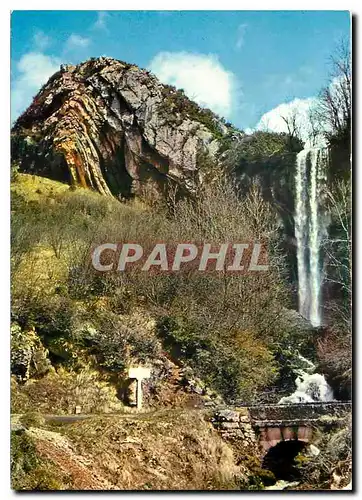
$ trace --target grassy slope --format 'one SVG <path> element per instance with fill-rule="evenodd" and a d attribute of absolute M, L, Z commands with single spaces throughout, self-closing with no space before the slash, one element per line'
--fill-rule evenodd
<path fill-rule="evenodd" d="M 19 174 L 11 187 L 14 194 L 13 213 L 13 256 L 19 260 L 12 279 L 13 311 L 24 328 L 34 327 L 49 348 L 57 342 L 73 341 L 77 331 L 82 329 L 80 324 L 92 313 L 96 323 L 103 321 L 102 346 L 108 333 L 121 331 L 119 313 L 131 314 L 138 307 L 156 318 L 170 337 L 166 350 L 178 360 L 184 352 L 197 376 L 219 393 L 248 396 L 276 378 L 276 367 L 268 346 L 270 333 L 266 342 L 255 330 L 265 331 L 260 314 L 253 316 L 252 310 L 259 308 L 254 299 L 256 293 L 260 296 L 260 279 L 252 276 L 247 279 L 230 277 L 225 298 L 225 282 L 219 275 L 194 275 L 191 281 L 184 272 L 179 275 L 134 273 L 96 276 L 91 270 L 89 255 L 92 244 L 107 241 L 138 241 L 150 249 L 156 241 L 175 241 L 215 237 L 216 230 L 219 240 L 225 232 L 240 236 L 240 231 L 250 231 L 247 217 L 240 228 L 239 212 L 243 210 L 231 186 L 210 189 L 195 215 L 195 207 L 188 203 L 179 203 L 172 218 L 164 207 L 149 208 L 136 201 L 121 203 L 115 199 L 82 189 L 72 190 L 66 185 L 38 177 Z M 151 350 L 158 341 L 156 334 L 152 339 L 141 338 L 135 329 L 132 334 L 134 338 L 129 361 L 137 362 L 140 357 L 156 358 Z M 279 306 L 282 292 L 273 273 L 263 285 L 264 290 L 271 281 L 275 293 L 260 299 L 263 311 L 266 298 L 275 312 L 274 302 Z M 239 303 L 241 294 L 251 303 L 244 311 L 235 312 L 235 302 Z M 103 346 L 104 357 L 113 358 L 114 348 Z M 105 326 L 104 318 L 107 314 L 113 323 Z M 230 222 L 230 214 L 236 211 L 239 215 Z M 98 305 L 102 301 L 104 305 L 102 315 Z M 210 303 L 215 311 L 210 317 Z M 201 357 L 198 353 L 201 345 L 203 352 Z M 140 344 L 144 352 L 140 354 Z"/>
<path fill-rule="evenodd" d="M 62 194 L 70 190 L 69 185 L 46 178 L 28 174 L 16 174 L 16 181 L 11 183 L 11 191 L 24 197 L 28 201 L 41 201 L 54 195 Z"/>

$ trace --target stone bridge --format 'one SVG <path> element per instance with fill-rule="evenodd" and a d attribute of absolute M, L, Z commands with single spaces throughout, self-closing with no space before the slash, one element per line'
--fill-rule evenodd
<path fill-rule="evenodd" d="M 239 438 L 245 441 L 258 441 L 265 452 L 280 442 L 295 440 L 305 442 L 311 441 L 315 428 L 334 427 L 340 425 L 344 418 L 352 409 L 351 402 L 313 402 L 315 403 L 262 405 L 248 406 L 232 406 L 216 410 L 210 420 L 225 438 Z"/>

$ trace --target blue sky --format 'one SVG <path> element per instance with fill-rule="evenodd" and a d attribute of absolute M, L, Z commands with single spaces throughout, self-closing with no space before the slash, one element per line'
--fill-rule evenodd
<path fill-rule="evenodd" d="M 348 11 L 174 11 L 13 11 L 11 19 L 12 42 L 11 47 L 12 119 L 16 118 L 29 104 L 39 88 L 58 67 L 60 63 L 77 63 L 90 57 L 106 55 L 151 69 L 161 80 L 183 88 L 189 96 L 224 116 L 240 128 L 254 128 L 267 113 L 293 102 L 302 107 L 315 96 L 328 79 L 328 59 L 342 38 L 349 39 L 350 17 Z"/>

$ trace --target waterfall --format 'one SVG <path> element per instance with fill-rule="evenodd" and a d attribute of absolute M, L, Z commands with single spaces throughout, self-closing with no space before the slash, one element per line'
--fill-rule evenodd
<path fill-rule="evenodd" d="M 326 181 L 326 166 L 328 162 L 328 150 L 322 142 L 319 147 L 307 147 L 297 155 L 295 179 L 295 211 L 294 218 L 297 249 L 298 287 L 299 309 L 300 314 L 310 321 L 313 326 L 320 326 L 322 320 L 321 315 L 321 286 L 323 280 L 321 266 L 321 242 L 327 228 L 325 216 L 323 212 L 323 200 Z M 303 403 L 334 400 L 333 391 L 322 374 L 316 373 L 314 364 L 298 353 L 299 362 L 303 365 L 301 368 L 294 370 L 297 376 L 295 381 L 296 389 L 293 394 L 280 399 L 279 404 Z"/>
<path fill-rule="evenodd" d="M 318 159 L 320 151 L 315 149 L 310 152 L 311 169 L 310 182 L 310 194 L 309 198 L 310 212 L 310 239 L 309 243 L 310 255 L 310 309 L 309 318 L 313 326 L 320 326 L 320 309 L 319 305 L 320 293 L 320 286 L 319 251 L 319 232 L 318 193 L 319 189 L 317 175 Z"/>
<path fill-rule="evenodd" d="M 299 311 L 304 317 L 309 318 L 309 301 L 308 278 L 308 272 L 306 258 L 307 230 L 308 217 L 306 207 L 307 191 L 306 184 L 307 162 L 308 150 L 302 150 L 297 156 L 296 181 L 296 199 L 295 222 L 295 235 L 297 243 L 297 256 L 298 278 Z"/>
<path fill-rule="evenodd" d="M 334 401 L 333 392 L 323 375 L 316 373 L 310 374 L 302 371 L 296 380 L 296 384 L 297 388 L 295 392 L 289 396 L 281 398 L 278 404 L 302 403 L 313 402 L 318 402 L 322 401 L 326 402 L 330 401 Z"/>
<path fill-rule="evenodd" d="M 320 257 L 320 249 L 321 241 L 325 228 L 321 212 L 321 205 L 325 180 L 325 166 L 328 160 L 328 149 L 324 147 L 303 149 L 297 156 L 295 182 L 296 191 L 295 206 L 295 234 L 297 246 L 298 287 L 299 309 L 300 314 L 310 321 L 314 327 L 321 324 L 320 296 L 322 280 Z"/>

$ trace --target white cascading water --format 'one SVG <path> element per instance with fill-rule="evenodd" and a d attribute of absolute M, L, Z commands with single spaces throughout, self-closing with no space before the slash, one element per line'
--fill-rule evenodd
<path fill-rule="evenodd" d="M 305 367 L 304 369 L 295 370 L 297 377 L 295 381 L 296 385 L 296 390 L 291 395 L 283 397 L 279 400 L 278 404 L 286 404 L 330 401 L 334 401 L 333 391 L 322 374 L 314 373 L 315 368 L 314 364 L 299 354 L 298 357 Z"/>
<path fill-rule="evenodd" d="M 311 148 L 306 148 L 297 155 L 295 183 L 296 187 L 295 219 L 295 234 L 297 245 L 299 311 L 301 315 L 310 321 L 313 326 L 320 326 L 321 320 L 320 294 L 322 279 L 320 264 L 320 248 L 322 236 L 325 229 L 321 213 L 321 205 L 325 176 L 325 166 L 328 159 L 328 149 L 324 146 Z"/>
<path fill-rule="evenodd" d="M 318 374 L 319 373 L 310 374 L 303 372 L 296 378 L 296 384 L 297 388 L 294 393 L 289 396 L 286 396 L 280 399 L 279 404 L 301 403 L 314 402 L 321 402 L 334 401 L 333 392 L 329 385 L 325 379 L 324 375 Z"/>
<path fill-rule="evenodd" d="M 310 177 L 310 191 L 309 202 L 310 222 L 309 239 L 310 273 L 310 301 L 309 318 L 313 326 L 320 326 L 320 309 L 319 305 L 320 291 L 319 253 L 319 233 L 318 188 L 317 175 L 319 151 L 314 149 L 310 153 L 311 170 Z"/>
<path fill-rule="evenodd" d="M 309 314 L 308 272 L 306 256 L 307 236 L 308 218 L 307 220 L 308 213 L 306 209 L 307 191 L 307 158 L 309 150 L 305 149 L 297 155 L 296 176 L 295 180 L 296 190 L 295 215 L 295 235 L 297 243 L 297 256 L 298 278 L 299 311 L 302 316 L 307 318 Z"/>

